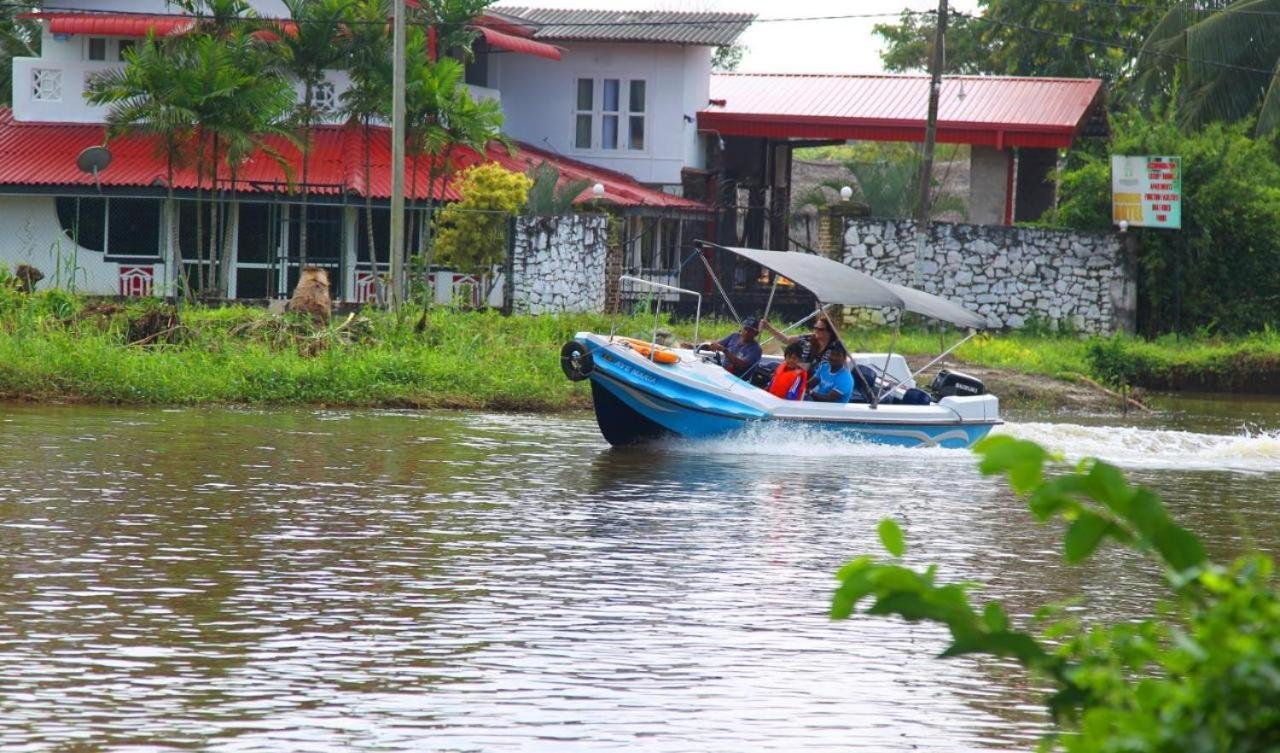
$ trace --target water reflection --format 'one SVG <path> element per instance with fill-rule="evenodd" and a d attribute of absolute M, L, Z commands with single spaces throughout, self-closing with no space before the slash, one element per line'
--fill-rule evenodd
<path fill-rule="evenodd" d="M 1027 748 L 1043 725 L 1036 694 L 1016 668 L 995 662 L 933 660 L 945 643 L 940 630 L 879 619 L 832 624 L 824 617 L 833 570 L 851 554 L 878 551 L 874 523 L 889 514 L 905 523 L 913 562 L 937 562 L 953 577 L 980 581 L 1023 616 L 1044 603 L 1082 591 L 1109 616 L 1140 614 L 1155 596 L 1153 574 L 1114 553 L 1080 569 L 1062 566 L 1055 531 L 1034 527 L 999 484 L 977 476 L 969 453 L 941 450 L 911 453 L 768 432 L 734 441 L 619 453 L 605 448 L 591 419 L 389 412 L 204 410 L 164 411 L 5 406 L 0 431 L 0 731 L 3 751 L 49 750 L 84 742 L 102 749 L 299 750 L 932 750 Z M 1135 471 L 1172 497 L 1177 513 L 1224 554 L 1280 541 L 1270 472 L 1185 471 L 1167 462 Z M 1008 430 L 1106 444 L 1111 430 L 1029 423 Z"/>

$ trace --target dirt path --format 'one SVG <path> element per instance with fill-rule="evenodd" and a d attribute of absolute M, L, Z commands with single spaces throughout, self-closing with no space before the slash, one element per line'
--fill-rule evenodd
<path fill-rule="evenodd" d="M 948 359 L 931 368 L 925 376 L 931 379 L 940 367 L 962 372 L 982 380 L 989 392 L 999 397 L 1002 409 L 1060 409 L 1105 412 L 1123 410 L 1122 400 L 1118 395 L 1098 386 L 1084 382 L 1072 382 L 1041 375 L 985 367 L 957 360 Z M 908 361 L 913 370 L 924 366 L 930 358 L 910 356 Z"/>

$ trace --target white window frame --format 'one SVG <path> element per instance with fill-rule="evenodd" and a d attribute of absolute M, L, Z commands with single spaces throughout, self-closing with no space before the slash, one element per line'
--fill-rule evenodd
<path fill-rule="evenodd" d="M 59 69 L 45 68 L 31 68 L 30 100 L 34 102 L 61 102 L 63 97 L 64 81 L 63 71 Z"/>
<path fill-rule="evenodd" d="M 309 106 L 322 116 L 328 116 L 337 112 L 338 104 L 338 94 L 336 85 L 331 80 L 321 80 L 312 89 L 312 100 Z"/>
<path fill-rule="evenodd" d="M 649 116 L 652 107 L 650 94 L 654 88 L 649 86 L 649 79 L 641 77 L 629 77 L 619 74 L 581 74 L 573 76 L 573 105 L 570 126 L 570 144 L 572 151 L 607 156 L 647 155 L 650 151 L 651 132 Z M 604 88 L 606 79 L 619 81 L 618 110 L 604 111 Z M 606 116 L 618 118 L 617 146 L 613 148 L 604 148 L 604 120 Z M 589 147 L 580 147 L 577 142 L 577 125 L 579 116 L 589 116 L 591 120 L 591 142 Z M 578 108 L 578 87 L 581 80 L 592 80 L 592 108 L 588 110 Z M 634 112 L 630 109 L 631 101 L 631 87 L 633 82 L 641 82 L 644 86 L 644 110 Z M 641 118 L 643 133 L 643 147 L 638 149 L 630 148 L 632 118 Z"/>

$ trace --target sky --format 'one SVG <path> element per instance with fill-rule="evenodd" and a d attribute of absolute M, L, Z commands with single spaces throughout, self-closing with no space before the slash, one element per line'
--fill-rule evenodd
<path fill-rule="evenodd" d="M 747 12 L 754 13 L 759 20 L 738 39 L 748 49 L 738 70 L 743 72 L 818 73 L 874 73 L 882 71 L 879 55 L 880 38 L 871 33 L 876 23 L 894 23 L 903 8 L 919 11 L 936 9 L 938 0 L 750 0 L 504 0 L 501 4 L 564 8 L 685 10 Z M 784 21 L 765 20 L 875 14 L 879 17 Z M 977 0 L 953 0 L 952 7 L 968 13 L 976 10 Z"/>

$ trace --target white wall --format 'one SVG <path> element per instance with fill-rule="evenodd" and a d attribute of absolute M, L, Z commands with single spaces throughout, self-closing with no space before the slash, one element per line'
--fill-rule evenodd
<path fill-rule="evenodd" d="M 696 112 L 706 106 L 709 89 L 711 48 L 640 44 L 571 44 L 559 62 L 525 55 L 494 55 L 491 61 L 490 85 L 499 88 L 506 119 L 503 130 L 513 138 L 578 159 L 632 175 L 641 182 L 679 186 L 683 166 L 702 166 L 696 126 Z M 573 144 L 576 84 L 576 78 L 645 79 L 647 92 L 646 149 L 642 152 L 575 149 Z M 595 136 L 593 146 L 599 147 L 599 117 L 594 119 Z"/>
<path fill-rule="evenodd" d="M 120 267 L 152 267 L 154 276 L 153 293 L 161 294 L 165 277 L 163 263 L 120 264 L 105 261 L 103 253 L 79 247 L 61 230 L 56 213 L 54 197 L 0 195 L 0 228 L 5 229 L 0 239 L 0 262 L 12 270 L 19 264 L 31 264 L 46 276 L 37 289 L 47 289 L 59 282 L 61 287 L 94 294 L 117 295 L 120 290 Z"/>

